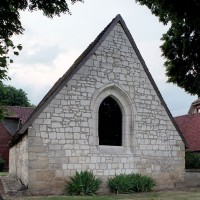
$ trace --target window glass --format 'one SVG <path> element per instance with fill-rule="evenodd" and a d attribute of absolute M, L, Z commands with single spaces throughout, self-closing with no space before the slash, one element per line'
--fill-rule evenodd
<path fill-rule="evenodd" d="M 120 108 L 117 102 L 111 97 L 108 97 L 104 99 L 100 105 L 99 110 L 99 124 L 98 128 L 99 136 L 99 145 L 103 145 L 120 146 L 122 145 L 122 113 Z"/>

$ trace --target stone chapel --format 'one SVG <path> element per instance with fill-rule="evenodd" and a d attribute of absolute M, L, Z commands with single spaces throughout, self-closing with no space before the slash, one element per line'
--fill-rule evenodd
<path fill-rule="evenodd" d="M 12 139 L 10 143 L 10 174 L 25 184 L 33 194 L 58 194 L 63 192 L 63 187 L 66 179 L 77 171 L 86 170 L 92 170 L 95 175 L 100 177 L 104 180 L 105 188 L 107 178 L 121 173 L 137 173 L 146 174 L 154 178 L 157 183 L 157 189 L 173 188 L 177 182 L 182 182 L 184 178 L 185 148 L 186 143 L 162 97 L 122 17 L 118 14 L 78 58 L 71 67 L 54 85 L 35 109 L 28 119 Z"/>

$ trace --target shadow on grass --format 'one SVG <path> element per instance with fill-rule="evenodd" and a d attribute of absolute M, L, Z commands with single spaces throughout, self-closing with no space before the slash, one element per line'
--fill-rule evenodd
<path fill-rule="evenodd" d="M 10 173 L 7 172 L 0 172 L 0 176 L 6 176 Z"/>

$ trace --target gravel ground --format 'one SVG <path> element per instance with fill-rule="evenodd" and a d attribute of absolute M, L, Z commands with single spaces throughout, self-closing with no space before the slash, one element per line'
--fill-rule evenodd
<path fill-rule="evenodd" d="M 1 180 L 0 181 L 0 200 L 4 200 L 3 199 L 1 196 L 1 194 L 4 194 L 3 186 Z"/>

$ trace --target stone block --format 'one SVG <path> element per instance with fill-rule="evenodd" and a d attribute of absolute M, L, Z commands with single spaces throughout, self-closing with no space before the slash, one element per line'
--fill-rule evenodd
<path fill-rule="evenodd" d="M 72 151 L 67 149 L 66 151 L 65 149 L 65 155 L 67 156 L 71 156 L 72 155 Z"/>
<path fill-rule="evenodd" d="M 29 151 L 36 153 L 41 153 L 46 151 L 46 147 L 40 146 L 31 146 L 33 147 L 29 147 Z"/>
<path fill-rule="evenodd" d="M 78 133 L 80 132 L 80 127 L 73 127 L 73 132 Z M 80 138 L 80 136 L 79 137 L 78 139 Z M 76 134 L 76 135 L 78 135 Z M 79 134 L 80 135 L 80 134 Z"/>
<path fill-rule="evenodd" d="M 44 138 L 48 138 L 49 137 L 47 132 L 42 132 L 41 130 L 41 137 Z"/>
<path fill-rule="evenodd" d="M 51 126 L 53 127 L 51 128 L 62 128 L 62 124 L 59 122 L 52 122 Z"/>
<path fill-rule="evenodd" d="M 56 136 L 57 134 L 57 139 L 60 140 L 65 140 L 65 134 L 63 133 L 57 133 Z"/>

